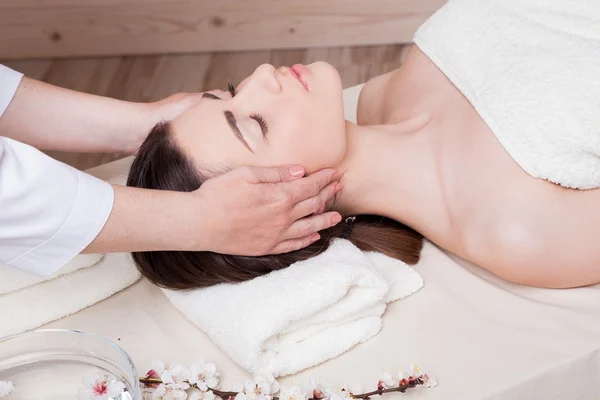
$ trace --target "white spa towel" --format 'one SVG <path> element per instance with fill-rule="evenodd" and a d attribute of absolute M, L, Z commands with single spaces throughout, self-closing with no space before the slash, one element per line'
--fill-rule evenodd
<path fill-rule="evenodd" d="M 134 266 L 128 253 L 106 254 L 101 261 L 92 266 L 77 269 L 73 272 L 0 296 L 0 337 L 32 329 L 74 313 L 98 302 L 131 285 L 140 278 L 140 274 Z M 79 260 L 77 256 L 73 261 Z M 87 258 L 79 258 L 80 261 Z"/>
<path fill-rule="evenodd" d="M 48 278 L 41 278 L 0 264 L 0 337 L 32 329 L 74 313 L 92 305 L 135 283 L 141 276 L 132 261 L 129 253 L 104 254 L 79 254 Z M 127 175 L 120 174 L 107 181 L 111 183 L 124 184 Z"/>
<path fill-rule="evenodd" d="M 203 289 L 185 292 L 164 290 L 167 297 L 185 316 L 204 331 L 238 364 L 252 373 L 270 373 L 277 377 L 292 374 L 335 357 L 376 335 L 382 327 L 382 316 L 387 303 L 411 295 L 423 286 L 423 280 L 417 272 L 402 262 L 379 253 L 363 252 L 346 240 L 336 239 L 328 250 L 318 256 L 253 280 L 236 284 L 223 284 Z"/>
<path fill-rule="evenodd" d="M 513 159 L 530 175 L 569 187 L 584 189 L 600 187 L 600 31 L 600 0 L 450 0 L 415 33 L 414 42 L 445 74 L 471 103 Z"/>
<path fill-rule="evenodd" d="M 80 254 L 74 258 L 49 277 L 43 278 L 11 267 L 0 263 L 0 295 L 2 295 L 52 279 L 65 274 L 71 273 L 80 269 L 89 267 L 98 263 L 103 259 L 104 255 L 100 254 Z"/>

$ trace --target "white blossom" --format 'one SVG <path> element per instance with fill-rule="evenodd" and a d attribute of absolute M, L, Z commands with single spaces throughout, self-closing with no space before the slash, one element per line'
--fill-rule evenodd
<path fill-rule="evenodd" d="M 277 393 L 280 389 L 280 385 L 271 374 L 265 374 L 261 375 L 258 375 L 255 379 L 256 384 L 261 387 L 262 393 L 269 394 L 273 394 Z"/>
<path fill-rule="evenodd" d="M 221 398 L 217 396 L 211 391 L 203 392 L 197 389 L 191 389 L 188 393 L 188 399 L 186 400 L 216 400 Z"/>
<path fill-rule="evenodd" d="M 8 381 L 0 381 L 0 397 L 2 397 L 6 396 L 14 391 L 14 386 L 12 382 Z"/>
<path fill-rule="evenodd" d="M 165 371 L 165 366 L 164 362 L 158 359 L 154 358 L 152 361 L 151 367 L 152 369 L 153 370 L 159 374 L 160 374 Z"/>
<path fill-rule="evenodd" d="M 125 390 L 125 385 L 115 377 L 109 374 L 101 374 L 97 371 L 95 374 L 88 376 L 83 380 L 84 388 L 78 390 L 77 399 L 80 400 L 107 400 L 118 396 Z"/>
<path fill-rule="evenodd" d="M 174 389 L 178 389 L 187 390 L 190 386 L 187 381 L 190 379 L 190 370 L 186 367 L 179 364 L 173 364 L 169 369 L 164 371 L 160 376 L 163 383 L 172 385 Z"/>
<path fill-rule="evenodd" d="M 240 392 L 244 390 L 244 383 L 242 382 L 237 382 L 232 385 L 231 390 L 233 392 Z"/>
<path fill-rule="evenodd" d="M 155 389 L 153 388 L 146 388 L 146 387 L 142 389 L 142 400 L 153 400 L 153 395 L 155 391 Z"/>
<path fill-rule="evenodd" d="M 420 378 L 423 382 L 423 387 L 430 388 L 437 386 L 437 382 L 436 378 L 433 374 L 427 373 L 421 369 L 418 365 L 414 364 L 410 364 L 410 369 L 412 376 L 416 378 Z"/>
<path fill-rule="evenodd" d="M 351 386 L 350 384 L 349 390 L 353 395 L 357 395 L 363 393 L 363 386 L 359 384 L 352 384 Z"/>
<path fill-rule="evenodd" d="M 331 392 L 331 388 L 326 384 L 319 379 L 315 379 L 311 378 L 309 380 L 309 386 L 311 387 L 312 391 L 312 397 L 315 398 L 325 398 L 327 393 Z"/>
<path fill-rule="evenodd" d="M 398 370 L 397 374 L 398 378 L 398 381 L 401 382 L 402 380 L 406 380 L 408 383 L 408 380 L 410 376 L 411 375 L 402 370 Z"/>
<path fill-rule="evenodd" d="M 152 395 L 152 400 L 186 400 L 188 396 L 186 392 L 182 389 L 176 385 L 171 383 L 167 384 L 163 383 L 158 386 Z"/>
<path fill-rule="evenodd" d="M 426 388 L 432 388 L 436 386 L 437 386 L 437 380 L 435 376 L 433 374 L 429 373 L 425 373 L 422 377 L 423 381 L 423 385 L 422 386 Z"/>
<path fill-rule="evenodd" d="M 377 386 L 381 386 L 385 389 L 396 386 L 397 384 L 397 380 L 391 373 L 384 371 L 383 370 L 380 374 L 380 378 Z"/>
<path fill-rule="evenodd" d="M 410 367 L 411 375 L 414 377 L 418 377 L 424 374 L 424 372 L 419 366 L 415 364 L 411 364 Z"/>
<path fill-rule="evenodd" d="M 329 398 L 329 400 L 349 400 L 354 399 L 354 398 L 350 392 L 344 388 L 336 388 L 334 389 L 328 393 L 327 398 Z"/>
<path fill-rule="evenodd" d="M 235 400 L 271 400 L 273 396 L 271 396 L 279 390 L 279 383 L 272 377 L 259 377 L 254 380 L 248 380 L 244 382 L 243 389 L 236 395 Z"/>
<path fill-rule="evenodd" d="M 321 398 L 327 400 L 346 400 L 353 399 L 352 393 L 348 390 L 347 390 L 345 385 L 332 386 L 319 380 L 310 379 L 309 381 L 310 385 L 313 389 L 313 397 L 317 398 Z"/>
<path fill-rule="evenodd" d="M 306 395 L 299 386 L 288 386 L 280 389 L 279 395 L 279 399 L 282 400 L 305 400 L 306 396 Z"/>
<path fill-rule="evenodd" d="M 192 389 L 188 391 L 188 395 L 187 400 L 201 400 L 204 392 L 201 392 L 200 390 L 192 388 Z"/>
<path fill-rule="evenodd" d="M 214 389 L 219 389 L 219 373 L 218 373 L 215 365 L 211 363 L 205 363 L 204 360 L 199 359 L 197 362 L 193 363 L 190 367 L 190 374 L 189 383 L 192 385 L 197 385 L 198 389 L 204 392 L 208 391 L 209 388 Z"/>

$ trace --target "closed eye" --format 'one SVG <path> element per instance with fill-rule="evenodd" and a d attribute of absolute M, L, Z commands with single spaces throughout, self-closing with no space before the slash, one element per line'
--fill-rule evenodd
<path fill-rule="evenodd" d="M 202 98 L 205 98 L 217 100 L 221 100 L 222 99 L 213 94 L 209 93 L 203 93 L 202 96 Z"/>
<path fill-rule="evenodd" d="M 211 93 L 206 92 L 202 94 L 202 98 L 205 98 L 217 100 L 221 100 L 223 99 Z M 236 93 L 236 90 L 234 86 L 231 82 L 229 82 L 227 88 L 228 92 L 230 93 L 232 97 L 235 97 Z"/>
<path fill-rule="evenodd" d="M 266 136 L 268 132 L 268 124 L 267 122 L 261 115 L 257 114 L 252 114 L 251 113 L 250 118 L 256 120 L 258 123 L 261 129 L 263 136 L 266 140 Z"/>

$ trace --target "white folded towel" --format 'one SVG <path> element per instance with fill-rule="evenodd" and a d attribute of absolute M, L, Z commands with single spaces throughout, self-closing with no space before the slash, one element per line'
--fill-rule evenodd
<path fill-rule="evenodd" d="M 185 316 L 204 331 L 238 364 L 252 373 L 269 373 L 276 377 L 295 373 L 340 355 L 359 343 L 366 341 L 378 333 L 382 326 L 382 315 L 388 302 L 409 296 L 424 285 L 419 274 L 402 262 L 379 253 L 363 252 L 346 240 L 336 239 L 328 250 L 318 256 L 253 280 L 236 284 L 223 284 L 203 289 L 184 292 L 164 290 L 167 297 Z"/>
<path fill-rule="evenodd" d="M 135 283 L 141 276 L 132 261 L 129 253 L 118 253 L 114 254 L 79 254 L 49 277 L 43 278 L 0 264 L 0 337 L 25 331 L 64 317 L 94 304 Z M 111 183 L 123 184 L 127 175 L 120 174 L 107 181 Z"/>
<path fill-rule="evenodd" d="M 134 265 L 128 253 L 117 253 L 104 255 L 102 260 L 94 265 L 78 268 L 77 261 L 91 261 L 93 258 L 77 256 L 73 259 L 71 267 L 76 271 L 63 274 L 53 279 L 48 280 L 0 296 L 0 337 L 32 329 L 74 313 L 92 305 L 131 285 L 139 279 L 140 275 Z M 4 276 L 0 274 L 0 283 Z"/>
<path fill-rule="evenodd" d="M 104 255 L 100 254 L 80 254 L 74 258 L 49 277 L 43 278 L 14 268 L 0 263 L 0 295 L 2 295 L 49 280 L 85 268 L 95 265 L 103 259 Z"/>

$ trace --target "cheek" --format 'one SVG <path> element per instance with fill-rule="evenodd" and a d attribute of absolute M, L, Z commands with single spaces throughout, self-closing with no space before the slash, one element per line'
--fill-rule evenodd
<path fill-rule="evenodd" d="M 338 165 L 345 154 L 345 126 L 342 118 L 303 118 L 299 114 L 287 115 L 286 120 L 287 124 L 277 131 L 281 133 L 279 144 L 273 143 L 271 150 L 278 159 L 279 163 L 297 163 L 306 167 L 309 173 L 324 168 Z"/>

